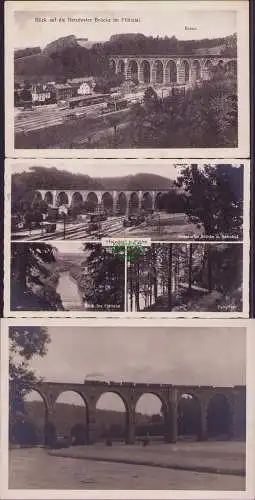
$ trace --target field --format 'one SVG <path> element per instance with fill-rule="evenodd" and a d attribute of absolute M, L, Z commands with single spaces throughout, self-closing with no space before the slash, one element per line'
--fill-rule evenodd
<path fill-rule="evenodd" d="M 100 445 L 93 447 L 77 447 L 55 452 L 58 456 L 49 455 L 47 451 L 41 448 L 27 449 L 15 449 L 10 452 L 9 465 L 10 474 L 9 483 L 9 488 L 60 489 L 139 489 L 148 490 L 152 489 L 207 490 L 245 490 L 244 468 L 245 458 L 245 444 L 240 442 L 199 443 L 170 445 L 160 444 L 151 444 L 145 448 L 138 445 L 133 446 L 115 445 L 110 449 Z"/>

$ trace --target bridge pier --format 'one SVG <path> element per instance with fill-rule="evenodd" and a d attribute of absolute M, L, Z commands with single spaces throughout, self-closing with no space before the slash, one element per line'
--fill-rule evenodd
<path fill-rule="evenodd" d="M 135 410 L 133 406 L 127 409 L 126 432 L 126 438 L 125 440 L 126 444 L 134 444 L 136 440 L 135 427 Z"/>

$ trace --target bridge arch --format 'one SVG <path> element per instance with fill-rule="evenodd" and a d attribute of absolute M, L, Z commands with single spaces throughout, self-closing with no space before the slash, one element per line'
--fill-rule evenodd
<path fill-rule="evenodd" d="M 211 60 L 209 59 L 205 61 L 203 68 L 204 78 L 207 80 L 211 79 L 213 71 L 213 64 Z"/>
<path fill-rule="evenodd" d="M 132 192 L 129 199 L 129 208 L 128 206 L 129 213 L 137 213 L 139 210 L 140 203 L 139 198 L 139 196 L 137 192 Z"/>
<path fill-rule="evenodd" d="M 120 215 L 124 215 L 126 213 L 127 209 L 127 198 L 125 193 L 124 192 L 120 192 L 118 195 L 116 205 L 116 212 L 120 214 Z"/>
<path fill-rule="evenodd" d="M 185 59 L 181 61 L 179 73 L 180 77 L 180 83 L 185 83 L 189 82 L 190 78 L 190 74 L 191 70 L 189 62 Z"/>
<path fill-rule="evenodd" d="M 192 392 L 186 392 L 186 391 L 179 395 L 178 401 L 177 412 L 177 416 L 178 436 L 180 437 L 191 436 L 195 436 L 198 440 L 201 436 L 202 432 L 202 414 L 201 403 L 197 395 Z"/>
<path fill-rule="evenodd" d="M 83 203 L 83 198 L 81 193 L 77 191 L 73 193 L 71 201 L 71 205 L 73 206 L 78 205 L 82 203 Z"/>
<path fill-rule="evenodd" d="M 10 441 L 13 443 L 23 445 L 36 445 L 45 443 L 45 425 L 47 420 L 48 410 L 48 403 L 44 394 L 39 390 L 34 388 L 25 395 L 23 399 L 23 407 L 19 411 L 15 411 L 9 422 L 9 431 Z"/>
<path fill-rule="evenodd" d="M 92 191 L 87 194 L 87 196 L 86 201 L 89 206 L 89 209 L 94 210 L 95 210 L 97 206 L 99 201 L 98 202 L 98 197 L 96 193 Z"/>
<path fill-rule="evenodd" d="M 57 196 L 56 202 L 57 206 L 66 205 L 68 206 L 69 204 L 69 198 L 66 192 L 62 191 L 58 193 Z"/>
<path fill-rule="evenodd" d="M 95 403 L 96 413 L 96 431 L 99 439 L 122 440 L 127 442 L 128 430 L 128 403 L 123 394 L 119 391 L 109 388 L 102 392 L 98 397 Z M 109 411 L 118 413 L 114 415 L 109 414 Z"/>
<path fill-rule="evenodd" d="M 49 205 L 53 205 L 53 195 L 51 191 L 47 191 L 44 196 L 44 201 Z"/>
<path fill-rule="evenodd" d="M 166 65 L 165 72 L 166 83 L 176 83 L 177 81 L 177 66 L 175 61 L 173 60 L 169 60 Z"/>
<path fill-rule="evenodd" d="M 116 63 L 115 59 L 110 59 L 109 64 L 110 69 L 115 73 L 116 73 Z"/>
<path fill-rule="evenodd" d="M 125 63 L 123 59 L 119 59 L 117 63 L 116 68 L 117 73 L 124 74 L 125 72 Z"/>
<path fill-rule="evenodd" d="M 104 210 L 111 214 L 113 213 L 113 195 L 108 192 L 104 192 L 102 196 L 102 203 Z"/>
<path fill-rule="evenodd" d="M 142 82 L 146 83 L 150 83 L 151 77 L 151 66 L 149 61 L 145 59 L 141 63 L 140 69 L 141 77 Z"/>
<path fill-rule="evenodd" d="M 137 437 L 153 436 L 162 437 L 166 441 L 168 420 L 167 417 L 167 405 L 165 400 L 161 395 L 156 392 L 150 391 L 146 391 L 139 395 L 135 405 L 135 433 Z"/>
<path fill-rule="evenodd" d="M 89 441 L 89 412 L 88 403 L 84 394 L 74 389 L 63 389 L 58 395 L 53 407 L 51 418 L 52 423 L 55 427 L 57 435 L 68 438 L 74 445 L 81 444 L 87 444 Z M 59 405 L 65 405 L 64 408 Z M 65 418 L 61 417 L 65 414 Z"/>
<path fill-rule="evenodd" d="M 129 60 L 127 69 L 128 73 L 128 77 L 132 80 L 138 80 L 138 64 L 136 60 L 134 59 L 130 59 L 132 60 Z"/>
<path fill-rule="evenodd" d="M 159 60 L 154 61 L 153 65 L 153 69 L 154 77 L 153 79 L 155 83 L 162 84 L 164 81 L 164 67 L 162 61 L 158 59 Z"/>
<path fill-rule="evenodd" d="M 212 395 L 207 406 L 207 428 L 208 436 L 215 438 L 225 436 L 231 437 L 232 434 L 233 420 L 231 405 L 231 403 L 226 395 L 219 392 Z"/>
<path fill-rule="evenodd" d="M 152 209 L 153 207 L 153 200 L 152 196 L 150 192 L 144 192 L 142 196 L 141 208 L 145 210 Z"/>
<path fill-rule="evenodd" d="M 34 196 L 33 202 L 37 203 L 43 201 L 43 197 L 41 192 L 39 191 L 35 191 Z"/>
<path fill-rule="evenodd" d="M 155 208 L 156 210 L 160 209 L 160 202 L 162 197 L 162 193 L 160 192 L 158 192 L 155 197 Z"/>

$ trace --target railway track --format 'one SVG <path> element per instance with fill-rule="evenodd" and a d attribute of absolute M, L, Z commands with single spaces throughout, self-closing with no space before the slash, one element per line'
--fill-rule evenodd
<path fill-rule="evenodd" d="M 94 231 L 88 232 L 88 222 L 81 225 L 70 228 L 67 227 L 65 231 L 65 240 L 91 240 L 101 239 L 102 235 L 107 237 L 117 235 L 121 232 L 123 232 L 123 218 L 115 220 L 110 220 L 103 222 L 100 231 L 96 230 Z M 59 230 L 53 233 L 30 235 L 32 236 L 22 238 L 18 238 L 19 241 L 23 240 L 32 241 L 49 241 L 63 239 L 63 230 Z M 125 228 L 125 232 L 132 233 L 133 230 L 139 226 L 132 227 Z M 12 239 L 14 242 L 15 240 L 13 237 Z M 102 233 L 98 236 L 99 232 Z M 142 228 L 143 224 L 140 225 Z"/>

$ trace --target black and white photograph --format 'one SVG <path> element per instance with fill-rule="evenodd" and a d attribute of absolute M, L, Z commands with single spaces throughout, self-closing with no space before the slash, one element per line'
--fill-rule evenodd
<path fill-rule="evenodd" d="M 167 490 L 240 492 L 240 497 L 235 495 L 231 498 L 243 498 L 252 472 L 249 468 L 250 448 L 246 448 L 246 436 L 251 436 L 250 428 L 246 427 L 246 402 L 252 387 L 246 384 L 246 328 L 237 324 L 202 325 L 195 321 L 189 326 L 175 325 L 125 326 L 120 324 L 85 326 L 75 323 L 39 322 L 31 318 L 9 326 L 9 381 L 7 385 L 9 392 L 9 440 L 5 432 L 6 453 L 4 462 L 6 463 L 9 449 L 9 494 L 18 495 L 20 490 L 35 490 L 40 496 L 40 490 L 58 491 L 61 499 L 61 490 L 110 490 L 151 490 Z"/>
<path fill-rule="evenodd" d="M 90 311 L 97 313 L 127 313 L 153 315 L 163 313 L 171 316 L 186 314 L 191 315 L 204 314 L 213 315 L 219 313 L 224 316 L 248 316 L 247 278 L 248 270 L 245 265 L 244 248 L 243 243 L 153 243 L 150 247 L 132 243 L 127 244 L 124 240 L 117 240 L 114 244 L 107 247 L 101 243 L 63 242 L 11 242 L 10 263 L 9 301 L 11 313 L 15 312 L 22 315 L 22 311 L 31 316 L 34 310 L 43 315 L 48 311 L 59 312 L 63 315 L 73 316 Z M 6 308 L 9 287 L 5 286 Z"/>
<path fill-rule="evenodd" d="M 125 264 L 125 250 L 121 251 L 120 246 L 117 253 L 114 248 L 108 248 L 96 243 L 75 243 L 57 242 L 51 243 L 13 243 L 11 247 L 10 306 L 12 311 L 69 311 L 87 311 L 124 312 Z"/>
<path fill-rule="evenodd" d="M 73 159 L 68 161 L 40 162 L 36 160 L 9 162 L 6 180 L 7 192 L 11 197 L 11 241 L 88 240 L 100 240 L 104 237 L 119 238 L 150 238 L 154 241 L 195 240 L 243 241 L 244 212 L 243 207 L 248 192 L 249 162 L 223 164 L 208 160 L 208 163 L 194 160 L 187 162 L 160 161 L 144 160 L 137 163 L 117 160 L 89 163 Z M 249 216 L 247 212 L 247 227 Z"/>
<path fill-rule="evenodd" d="M 6 40 L 7 62 L 7 107 L 10 111 L 7 125 L 14 140 L 7 143 L 19 155 L 21 150 L 32 156 L 31 151 L 55 152 L 57 157 L 61 149 L 73 155 L 91 157 L 109 151 L 111 156 L 121 155 L 126 151 L 143 156 L 145 151 L 176 157 L 175 151 L 183 151 L 188 158 L 194 150 L 210 150 L 241 153 L 241 157 L 247 157 L 249 148 L 249 120 L 248 1 L 221 1 L 215 2 L 201 2 L 201 9 L 197 9 L 196 2 L 162 2 L 158 3 L 138 1 L 135 5 L 128 2 L 99 3 L 95 2 L 62 2 L 41 3 L 21 2 L 9 2 L 6 9 L 7 31 Z"/>
<path fill-rule="evenodd" d="M 128 312 L 180 312 L 184 311 L 203 312 L 243 312 L 243 244 L 219 243 L 215 244 L 207 243 L 177 243 L 153 244 L 149 247 L 137 248 L 131 248 L 127 250 L 127 292 Z"/>

